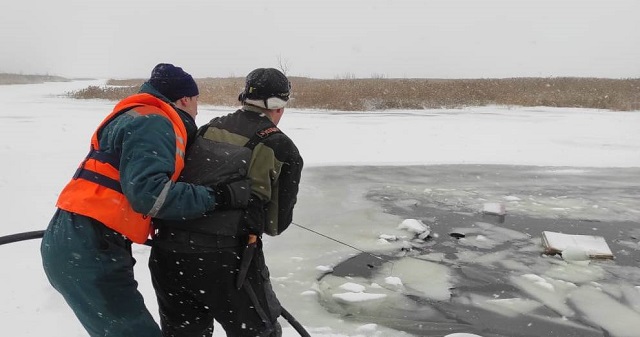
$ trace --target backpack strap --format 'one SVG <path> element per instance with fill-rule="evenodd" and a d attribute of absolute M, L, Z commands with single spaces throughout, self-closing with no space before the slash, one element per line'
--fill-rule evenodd
<path fill-rule="evenodd" d="M 212 122 L 209 122 L 204 125 L 198 128 L 197 135 L 197 137 L 202 137 L 206 132 L 209 127 L 210 127 L 211 123 Z"/>
<path fill-rule="evenodd" d="M 247 142 L 244 146 L 252 150 L 256 147 L 258 143 L 265 139 L 274 134 L 281 133 L 283 132 L 280 129 L 275 126 L 270 126 L 263 129 L 257 131 Z"/>
<path fill-rule="evenodd" d="M 275 126 L 269 126 L 259 130 L 245 143 L 244 147 L 249 148 L 247 149 L 253 150 L 257 144 L 261 141 L 274 134 L 281 133 L 283 132 Z M 211 125 L 211 122 L 210 122 L 198 128 L 197 137 L 202 137 L 206 132 Z"/>

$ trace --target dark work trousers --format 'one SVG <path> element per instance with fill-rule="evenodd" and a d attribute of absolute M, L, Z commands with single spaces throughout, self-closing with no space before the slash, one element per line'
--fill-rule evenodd
<path fill-rule="evenodd" d="M 50 283 L 64 298 L 91 337 L 161 337 L 160 328 L 145 306 L 143 297 L 137 288 L 138 284 L 134 278 L 134 267 L 135 261 L 131 253 L 131 242 L 119 234 L 90 218 L 61 210 L 57 210 L 44 234 L 41 245 L 41 253 L 44 270 Z"/>
<path fill-rule="evenodd" d="M 212 335 L 214 318 L 223 327 L 228 337 L 252 337 L 259 336 L 280 337 L 281 329 L 277 319 L 281 312 L 281 307 L 272 288 L 261 245 L 255 251 L 244 285 L 239 291 L 236 287 L 236 279 L 244 246 L 238 241 L 234 244 L 222 244 L 215 248 L 165 242 L 160 238 L 155 238 L 149 261 L 150 270 L 159 305 L 162 332 L 164 337 L 208 337 Z"/>

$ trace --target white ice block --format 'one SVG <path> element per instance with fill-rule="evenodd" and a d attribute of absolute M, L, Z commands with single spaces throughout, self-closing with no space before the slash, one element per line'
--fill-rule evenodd
<path fill-rule="evenodd" d="M 483 213 L 487 214 L 500 215 L 505 215 L 506 213 L 506 209 L 504 204 L 500 203 L 485 203 L 483 206 Z"/>
<path fill-rule="evenodd" d="M 569 249 L 573 252 L 577 249 L 583 250 L 590 258 L 603 259 L 612 259 L 614 258 L 613 254 L 604 238 L 600 236 L 569 234 L 547 231 L 542 231 L 542 242 L 545 249 L 545 253 L 550 254 L 560 254 L 564 251 Z"/>

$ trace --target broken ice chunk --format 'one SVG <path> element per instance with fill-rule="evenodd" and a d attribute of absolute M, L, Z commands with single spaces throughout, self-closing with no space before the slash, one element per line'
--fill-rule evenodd
<path fill-rule="evenodd" d="M 338 288 L 355 293 L 365 292 L 363 291 L 367 288 L 364 286 L 356 283 L 348 282 L 343 284 Z"/>
<path fill-rule="evenodd" d="M 430 227 L 426 225 L 421 221 L 416 219 L 405 219 L 398 227 L 398 229 L 403 229 L 414 233 L 422 237 L 426 238 L 431 232 Z"/>
<path fill-rule="evenodd" d="M 504 215 L 506 214 L 506 210 L 504 204 L 500 203 L 484 203 L 482 212 L 486 214 L 499 215 Z"/>

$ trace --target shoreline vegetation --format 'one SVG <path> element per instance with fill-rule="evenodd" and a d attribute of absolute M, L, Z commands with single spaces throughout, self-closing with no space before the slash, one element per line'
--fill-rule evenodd
<path fill-rule="evenodd" d="M 353 78 L 335 79 L 317 79 L 302 77 L 289 77 L 292 84 L 292 97 L 288 107 L 302 109 L 311 109 L 349 111 L 377 111 L 393 109 L 409 110 L 452 108 L 495 105 L 506 106 L 537 106 L 604 109 L 619 111 L 631 111 L 640 110 L 640 79 L 581 78 L 577 77 L 474 79 L 411 79 L 381 78 L 357 79 Z M 196 78 L 200 91 L 199 101 L 203 104 L 222 106 L 238 106 L 237 97 L 244 85 L 244 77 L 232 77 L 228 78 Z M 93 86 L 67 93 L 71 97 L 78 99 L 96 99 L 119 100 L 138 91 L 144 79 L 131 79 L 121 80 L 109 79 L 105 86 Z M 58 81 L 69 80 L 60 77 L 52 76 L 0 74 L 0 84 L 5 84 L 5 76 L 23 81 Z"/>
<path fill-rule="evenodd" d="M 48 82 L 67 82 L 72 80 L 63 77 L 48 75 L 32 75 L 18 74 L 4 73 L 0 73 L 0 85 L 25 84 L 36 84 Z"/>

